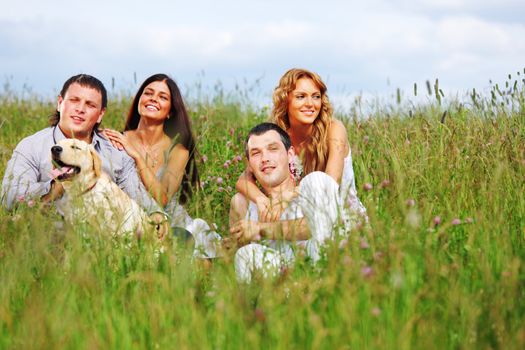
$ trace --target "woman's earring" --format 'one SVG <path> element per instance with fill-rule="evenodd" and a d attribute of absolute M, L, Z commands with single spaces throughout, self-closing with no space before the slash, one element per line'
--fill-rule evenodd
<path fill-rule="evenodd" d="M 168 120 L 170 118 L 170 114 L 168 114 L 167 117 Z"/>

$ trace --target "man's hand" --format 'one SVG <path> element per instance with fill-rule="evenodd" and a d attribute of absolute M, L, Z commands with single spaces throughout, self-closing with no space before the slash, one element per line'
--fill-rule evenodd
<path fill-rule="evenodd" d="M 272 203 L 270 199 L 265 196 L 261 196 L 256 200 L 256 204 L 258 212 L 258 217 L 259 221 L 264 222 L 275 222 L 279 220 L 283 212 L 287 205 L 283 202 L 277 203 Z"/>
<path fill-rule="evenodd" d="M 62 197 L 63 193 L 64 193 L 64 189 L 61 183 L 55 180 L 54 179 L 51 183 L 51 187 L 49 192 L 46 195 L 42 196 L 42 200 L 44 203 L 48 203 L 53 201 L 61 197 Z"/>
<path fill-rule="evenodd" d="M 239 245 L 244 245 L 253 241 L 259 241 L 261 238 L 260 232 L 261 228 L 260 227 L 260 223 L 256 221 L 244 220 L 240 220 L 233 225 L 232 225 L 230 229 L 230 233 L 233 239 L 237 241 Z"/>

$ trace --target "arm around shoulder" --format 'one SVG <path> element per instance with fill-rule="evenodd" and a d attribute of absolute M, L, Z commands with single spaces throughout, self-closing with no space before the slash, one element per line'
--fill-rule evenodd
<path fill-rule="evenodd" d="M 261 236 L 269 239 L 276 240 L 285 240 L 289 241 L 304 240 L 311 238 L 311 235 L 309 227 L 305 218 L 297 218 L 299 219 L 286 220 L 274 222 L 270 222 L 260 223 L 260 228 Z"/>
<path fill-rule="evenodd" d="M 325 173 L 326 173 L 336 180 L 337 184 L 341 182 L 344 165 L 344 160 L 348 154 L 349 150 L 348 137 L 346 129 L 343 123 L 337 119 L 333 119 L 328 130 L 328 147 L 329 153 Z"/>

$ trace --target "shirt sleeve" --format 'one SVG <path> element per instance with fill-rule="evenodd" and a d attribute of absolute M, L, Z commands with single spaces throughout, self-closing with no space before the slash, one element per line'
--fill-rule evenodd
<path fill-rule="evenodd" d="M 124 159 L 122 172 L 120 177 L 117 182 L 118 186 L 132 198 L 142 207 L 148 212 L 158 211 L 162 211 L 158 204 L 149 194 L 139 178 L 136 170 L 135 163 L 131 157 L 125 155 Z"/>
<path fill-rule="evenodd" d="M 16 202 L 35 198 L 39 198 L 49 192 L 51 185 L 51 180 L 45 181 L 40 181 L 41 177 L 38 163 L 31 154 L 31 148 L 24 144 L 20 144 L 14 151 L 11 158 L 8 162 L 2 183 L 1 198 L 2 205 L 10 210 Z"/>

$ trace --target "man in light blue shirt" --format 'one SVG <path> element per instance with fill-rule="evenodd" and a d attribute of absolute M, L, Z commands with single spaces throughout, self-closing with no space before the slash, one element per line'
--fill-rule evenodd
<path fill-rule="evenodd" d="M 50 120 L 51 126 L 23 139 L 16 147 L 11 158 L 8 162 L 2 183 L 1 198 L 2 205 L 9 209 L 19 200 L 40 199 L 46 202 L 60 201 L 64 190 L 61 184 L 53 179 L 51 173 L 52 168 L 50 152 L 51 147 L 64 138 L 73 138 L 82 140 L 93 145 L 101 157 L 103 171 L 107 173 L 117 185 L 140 204 L 147 211 L 155 211 L 160 208 L 148 193 L 138 177 L 133 159 L 124 152 L 114 148 L 108 140 L 101 136 L 98 127 L 106 110 L 107 104 L 107 92 L 101 81 L 91 75 L 79 74 L 68 79 L 64 84 L 57 101 L 57 110 Z"/>

